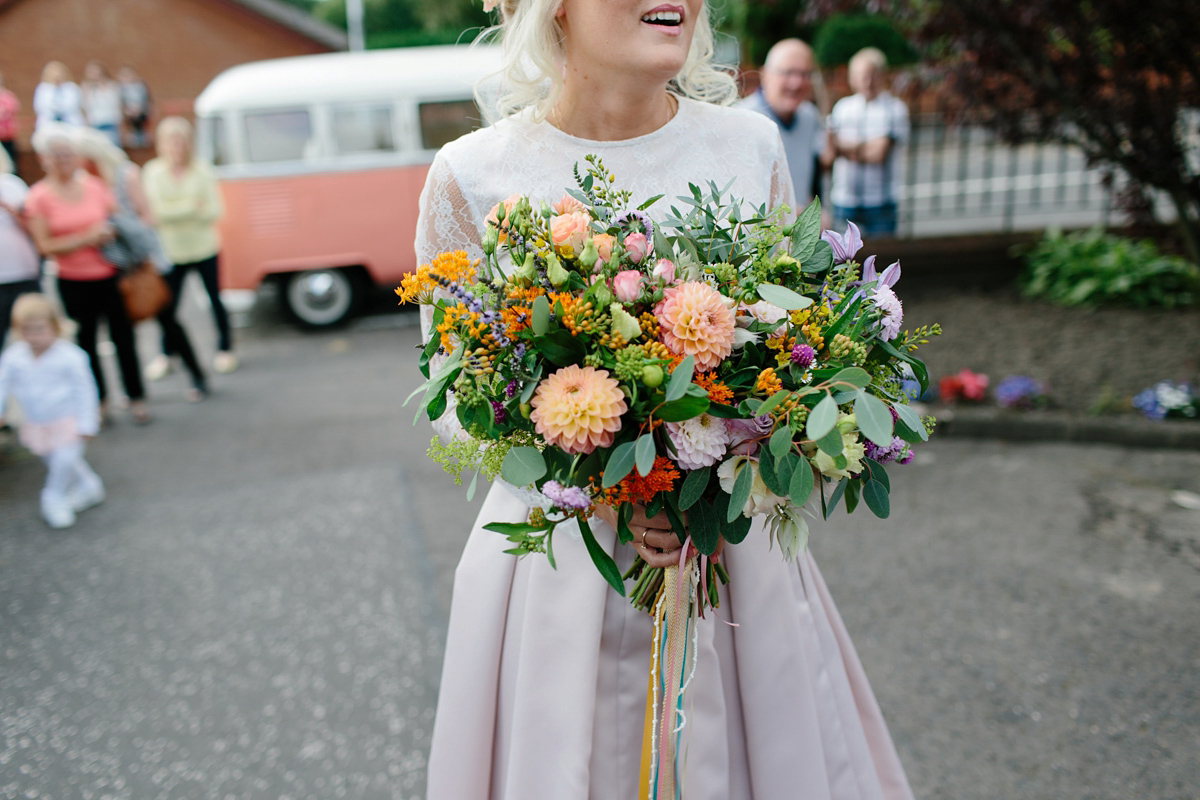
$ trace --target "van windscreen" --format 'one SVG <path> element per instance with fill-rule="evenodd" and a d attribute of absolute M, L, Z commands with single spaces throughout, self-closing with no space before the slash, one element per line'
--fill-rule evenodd
<path fill-rule="evenodd" d="M 419 107 L 422 147 L 428 150 L 438 149 L 445 144 L 482 126 L 482 116 L 473 100 L 456 100 L 441 102 L 422 102 Z"/>

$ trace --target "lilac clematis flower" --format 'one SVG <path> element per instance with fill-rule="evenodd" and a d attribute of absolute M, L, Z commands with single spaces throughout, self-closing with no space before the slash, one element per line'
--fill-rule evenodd
<path fill-rule="evenodd" d="M 864 245 L 858 227 L 852 222 L 848 222 L 845 234 L 839 234 L 831 230 L 826 230 L 821 234 L 821 238 L 832 246 L 834 263 L 840 264 L 852 261 L 857 253 Z"/>
<path fill-rule="evenodd" d="M 878 286 L 891 288 L 898 282 L 901 272 L 900 262 L 897 261 L 887 267 L 881 274 L 877 274 L 874 264 L 876 256 L 872 255 L 864 261 L 862 276 L 862 283 L 869 283 L 878 280 Z"/>

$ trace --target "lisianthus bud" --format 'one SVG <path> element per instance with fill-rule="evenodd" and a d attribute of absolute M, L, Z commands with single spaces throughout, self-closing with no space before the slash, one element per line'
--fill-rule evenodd
<path fill-rule="evenodd" d="M 642 274 L 636 270 L 626 270 L 618 273 L 613 279 L 613 290 L 617 299 L 626 303 L 632 303 L 637 301 L 641 294 L 642 288 Z"/>
<path fill-rule="evenodd" d="M 631 233 L 625 237 L 624 242 L 625 249 L 628 253 L 631 260 L 635 263 L 640 263 L 646 256 L 649 250 L 649 244 L 644 233 Z"/>
<path fill-rule="evenodd" d="M 547 277 L 551 284 L 556 288 L 560 288 L 568 282 L 569 278 L 569 274 L 557 257 L 553 253 L 549 253 L 546 258 L 547 264 Z"/>
<path fill-rule="evenodd" d="M 856 415 L 852 413 L 841 415 L 837 422 L 837 428 L 842 434 L 846 434 L 855 430 L 857 426 L 857 422 Z"/>
<path fill-rule="evenodd" d="M 612 332 L 628 341 L 632 341 L 643 334 L 639 323 L 633 316 L 628 313 L 620 303 L 615 302 L 610 305 L 610 312 L 612 319 Z"/>
<path fill-rule="evenodd" d="M 578 258 L 581 265 L 587 270 L 591 270 L 599 259 L 599 254 L 595 244 L 594 237 L 589 237 L 586 241 L 583 249 Z"/>
<path fill-rule="evenodd" d="M 494 211 L 497 221 L 502 223 L 507 215 L 507 210 L 503 201 L 496 206 Z"/>
<path fill-rule="evenodd" d="M 519 403 L 519 409 L 521 414 L 523 418 L 528 419 L 530 418 L 532 411 L 532 407 L 530 403 L 526 402 L 527 403 Z"/>
<path fill-rule="evenodd" d="M 644 385 L 651 389 L 656 388 L 661 385 L 664 379 L 664 373 L 662 367 L 658 365 L 651 364 L 643 367 L 642 374 L 642 381 Z"/>
<path fill-rule="evenodd" d="M 536 266 L 533 252 L 528 252 L 521 267 L 516 270 L 512 275 L 510 279 L 512 283 L 522 286 L 529 286 L 533 284 L 537 277 Z"/>
<path fill-rule="evenodd" d="M 779 255 L 775 260 L 775 266 L 778 268 L 789 268 L 798 266 L 798 261 L 788 254 L 784 253 Z"/>
<path fill-rule="evenodd" d="M 485 253 L 489 255 L 494 254 L 498 245 L 499 233 L 496 227 L 492 225 L 488 225 L 482 240 L 482 247 Z"/>

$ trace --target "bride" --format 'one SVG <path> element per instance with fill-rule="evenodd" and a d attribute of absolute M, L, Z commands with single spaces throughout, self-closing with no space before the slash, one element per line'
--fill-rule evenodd
<path fill-rule="evenodd" d="M 714 182 L 754 205 L 792 203 L 793 193 L 776 125 L 760 115 L 723 107 L 737 96 L 733 80 L 710 65 L 713 32 L 702 0 L 501 0 L 506 69 L 501 121 L 444 146 L 431 167 L 422 197 L 416 244 L 420 264 L 442 251 L 465 248 L 480 257 L 479 233 L 491 208 L 514 192 L 555 202 L 574 181 L 573 166 L 596 153 L 635 200 L 666 194 L 648 213 L 659 216 L 692 183 Z M 456 572 L 441 691 L 428 766 L 428 800 L 634 800 L 639 797 L 641 740 L 652 639 L 652 619 L 612 591 L 595 570 L 581 540 L 556 537 L 557 571 L 544 558 L 507 556 L 504 536 L 481 529 L 489 521 L 524 521 L 529 508 L 498 482 L 490 490 Z M 722 596 L 721 617 L 701 620 L 685 752 L 686 800 L 911 800 L 911 792 L 865 675 L 814 561 L 807 552 L 793 563 L 770 551 L 766 534 L 758 528 L 721 556 L 734 579 Z M 657 566 L 677 561 L 680 544 L 665 521 L 637 516 L 632 545 L 620 545 L 611 526 L 597 521 L 594 534 L 624 570 L 638 553 Z"/>

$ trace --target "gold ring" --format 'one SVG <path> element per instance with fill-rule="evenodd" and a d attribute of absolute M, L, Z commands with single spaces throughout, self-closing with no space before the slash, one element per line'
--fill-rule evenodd
<path fill-rule="evenodd" d="M 646 547 L 645 537 L 648 529 L 643 529 L 640 539 L 640 543 L 642 547 Z"/>

